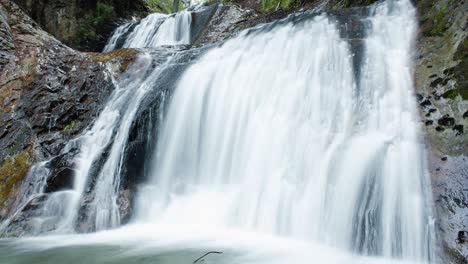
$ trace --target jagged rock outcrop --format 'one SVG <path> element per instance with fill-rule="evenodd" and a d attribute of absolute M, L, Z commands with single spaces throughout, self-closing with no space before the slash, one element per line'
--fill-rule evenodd
<path fill-rule="evenodd" d="M 142 14 L 146 14 L 147 10 L 144 0 L 109 0 L 105 1 L 97 0 L 14 0 L 21 8 L 45 30 L 53 35 L 65 44 L 76 49 L 86 51 L 101 51 L 116 25 L 116 22 L 120 19 L 128 19 L 134 16 L 139 16 Z"/>
<path fill-rule="evenodd" d="M 121 73 L 135 57 L 138 52 L 131 50 L 121 50 L 106 54 L 80 53 L 67 47 L 41 29 L 36 23 L 25 15 L 17 5 L 8 0 L 0 0 L 0 172 L 0 219 L 8 215 L 19 195 L 17 191 L 32 164 L 53 158 L 56 165 L 52 172 L 50 190 L 64 188 L 71 183 L 63 178 L 73 176 L 65 159 L 60 161 L 60 157 L 68 155 L 72 150 L 62 153 L 65 143 L 85 129 L 99 113 L 113 87 L 111 72 Z"/>

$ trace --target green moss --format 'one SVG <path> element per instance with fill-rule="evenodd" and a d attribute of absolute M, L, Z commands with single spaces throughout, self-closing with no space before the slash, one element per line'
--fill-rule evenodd
<path fill-rule="evenodd" d="M 296 0 L 262 0 L 261 3 L 262 11 L 266 12 L 270 12 L 275 11 L 278 9 L 287 10 L 298 6 L 300 2 Z"/>
<path fill-rule="evenodd" d="M 174 12 L 175 9 L 173 0 L 145 0 L 145 2 L 151 13 L 164 13 L 166 14 Z M 183 5 L 181 0 L 179 0 L 179 4 L 178 9 L 179 11 L 183 9 Z"/>
<path fill-rule="evenodd" d="M 443 98 L 450 99 L 454 99 L 459 95 L 461 96 L 463 100 L 468 100 L 468 89 L 462 89 L 456 88 L 458 89 L 453 89 L 448 91 L 443 94 L 442 95 Z"/>
<path fill-rule="evenodd" d="M 0 168 L 0 205 L 3 205 L 6 200 L 10 197 L 14 189 L 21 181 L 27 173 L 31 165 L 30 162 L 30 155 L 28 151 L 25 151 L 17 155 L 4 161 Z"/>
<path fill-rule="evenodd" d="M 447 8 L 445 7 L 444 7 L 440 9 L 434 17 L 433 20 L 433 27 L 430 32 L 432 36 L 443 35 L 441 34 L 447 30 L 446 22 L 445 19 L 448 12 Z"/>
<path fill-rule="evenodd" d="M 73 131 L 79 126 L 79 122 L 76 120 L 74 120 L 68 124 L 64 127 L 63 131 L 68 133 Z"/>
<path fill-rule="evenodd" d="M 121 68 L 124 72 L 130 64 L 136 59 L 138 52 L 134 49 L 119 49 L 111 52 L 105 53 L 88 53 L 91 55 L 91 59 L 92 59 L 97 62 L 106 63 L 113 61 L 117 61 L 121 63 Z"/>

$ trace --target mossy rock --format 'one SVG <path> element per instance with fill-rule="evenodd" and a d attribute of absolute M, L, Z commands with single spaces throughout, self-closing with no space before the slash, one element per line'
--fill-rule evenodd
<path fill-rule="evenodd" d="M 79 121 L 75 120 L 74 120 L 68 124 L 64 127 L 63 132 L 67 133 L 71 133 L 73 132 L 79 127 L 80 123 Z"/>
<path fill-rule="evenodd" d="M 442 93 L 442 97 L 448 99 L 452 99 L 452 100 L 456 98 L 456 97 L 460 95 L 463 100 L 468 100 L 468 89 L 460 89 L 456 88 L 458 89 L 453 89 L 448 91 L 443 94 Z"/>
<path fill-rule="evenodd" d="M 3 206 L 5 202 L 12 194 L 14 190 L 21 182 L 24 178 L 28 171 L 31 165 L 30 159 L 30 155 L 29 151 L 25 151 L 5 160 L 0 167 L 0 206 Z"/>
<path fill-rule="evenodd" d="M 97 62 L 106 63 L 120 63 L 120 70 L 125 71 L 131 63 L 133 63 L 137 57 L 138 53 L 138 51 L 134 49 L 119 49 L 106 53 L 87 53 L 91 55 L 91 59 Z"/>
<path fill-rule="evenodd" d="M 151 13 L 162 13 L 166 14 L 173 13 L 176 9 L 174 5 L 174 1 L 172 0 L 145 0 L 145 3 L 147 7 Z M 178 11 L 183 10 L 184 6 L 183 5 L 183 1 L 179 0 L 177 9 Z"/>
<path fill-rule="evenodd" d="M 262 0 L 261 3 L 262 7 L 262 11 L 267 12 L 271 12 L 277 10 L 277 9 L 286 10 L 299 7 L 301 2 L 297 0 Z"/>
<path fill-rule="evenodd" d="M 430 32 L 432 36 L 438 36 L 443 35 L 443 34 L 448 28 L 446 24 L 446 18 L 448 13 L 448 9 L 445 7 L 443 7 L 437 12 L 433 19 L 433 26 Z"/>

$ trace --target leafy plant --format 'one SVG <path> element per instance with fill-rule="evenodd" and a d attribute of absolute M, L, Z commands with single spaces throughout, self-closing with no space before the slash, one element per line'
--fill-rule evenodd
<path fill-rule="evenodd" d="M 115 16 L 114 7 L 110 4 L 102 2 L 98 2 L 96 5 L 96 15 L 94 19 L 93 20 L 93 24 L 96 26 L 102 25 L 104 23 L 112 20 Z"/>

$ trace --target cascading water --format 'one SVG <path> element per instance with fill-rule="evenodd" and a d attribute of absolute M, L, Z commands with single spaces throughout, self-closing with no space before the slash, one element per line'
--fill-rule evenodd
<path fill-rule="evenodd" d="M 42 213 L 39 218 L 48 219 L 54 222 L 55 232 L 64 233 L 74 232 L 82 199 L 85 194 L 90 183 L 90 175 L 96 172 L 96 166 L 104 152 L 110 145 L 109 157 L 100 171 L 94 187 L 94 199 L 88 210 L 93 217 L 93 224 L 98 231 L 103 228 L 116 227 L 119 223 L 119 216 L 116 212 L 116 192 L 118 191 L 120 162 L 129 128 L 140 101 L 149 90 L 148 84 L 143 81 L 151 67 L 151 59 L 147 56 L 141 56 L 127 76 L 118 82 L 114 81 L 116 89 L 110 97 L 109 102 L 95 122 L 92 128 L 81 137 L 77 139 L 80 150 L 76 163 L 73 189 L 56 192 L 50 195 L 45 204 Z M 38 226 L 39 231 L 43 228 Z"/>
<path fill-rule="evenodd" d="M 173 96 L 159 140 L 151 184 L 141 191 L 139 219 L 144 221 L 177 224 L 181 226 L 240 227 L 278 235 L 316 241 L 366 254 L 425 261 L 430 258 L 432 233 L 423 146 L 418 131 L 418 120 L 413 96 L 411 74 L 411 45 L 416 26 L 414 9 L 408 1 L 393 1 L 378 5 L 371 17 L 358 81 L 353 75 L 352 56 L 349 45 L 341 38 L 336 25 L 324 16 L 300 23 L 288 24 L 242 35 L 209 52 L 185 72 Z"/>
<path fill-rule="evenodd" d="M 170 15 L 159 14 L 159 13 L 152 14 L 140 21 L 140 23 L 135 26 L 135 22 L 126 23 L 118 28 L 108 42 L 104 49 L 104 52 L 108 52 L 118 48 L 152 48 L 165 45 L 183 45 L 190 44 L 190 28 L 192 16 L 191 12 L 187 11 L 182 12 Z"/>
<path fill-rule="evenodd" d="M 303 14 L 247 31 L 207 51 L 183 72 L 173 93 L 162 123 L 153 136 L 158 138 L 152 157 L 147 183 L 139 187 L 135 214 L 132 225 L 115 230 L 83 236 L 73 235 L 55 238 L 41 238 L 29 241 L 40 247 L 44 240 L 58 247 L 95 244 L 139 245 L 131 254 L 146 252 L 143 246 L 162 252 L 161 263 L 192 263 L 173 260 L 165 255 L 187 255 L 195 249 L 222 249 L 228 252 L 218 263 L 309 263 L 314 260 L 320 263 L 347 263 L 430 262 L 434 260 L 434 232 L 432 224 L 429 183 L 412 85 L 411 49 L 416 28 L 415 11 L 409 0 L 394 0 L 375 5 L 364 24 L 368 26 L 362 39 L 345 39 L 343 28 L 332 16 Z M 120 225 L 117 201 L 124 154 L 132 125 L 141 102 L 149 96 L 164 74 L 178 74 L 176 70 L 163 71 L 169 56 L 156 68 L 153 60 L 144 55 L 124 78 L 119 81 L 106 107 L 89 130 L 72 144 L 80 145 L 73 190 L 54 192 L 45 203 L 43 218 L 55 217 L 58 232 L 74 232 L 84 197 L 92 201 L 85 209 L 88 223 L 97 231 Z M 119 47 L 152 47 L 164 45 L 189 44 L 191 16 L 189 11 L 169 16 L 154 14 L 144 19 L 138 24 L 130 23 L 119 28 L 106 46 L 106 52 Z M 356 40 L 362 44 L 362 54 L 354 54 Z M 139 263 L 137 258 L 123 259 L 119 263 Z M 257 252 L 243 258 L 235 252 Z M 24 206 L 30 198 L 19 203 Z"/>

